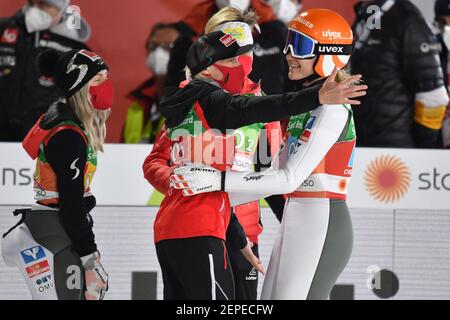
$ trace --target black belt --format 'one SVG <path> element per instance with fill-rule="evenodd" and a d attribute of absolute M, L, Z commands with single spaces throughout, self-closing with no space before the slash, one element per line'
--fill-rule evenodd
<path fill-rule="evenodd" d="M 14 210 L 13 215 L 16 216 L 22 215 L 21 216 L 21 218 L 18 223 L 11 228 L 4 234 L 3 233 L 2 238 L 4 238 L 16 228 L 24 222 L 26 214 L 30 213 L 32 209 L 28 208 L 26 209 L 18 209 Z"/>

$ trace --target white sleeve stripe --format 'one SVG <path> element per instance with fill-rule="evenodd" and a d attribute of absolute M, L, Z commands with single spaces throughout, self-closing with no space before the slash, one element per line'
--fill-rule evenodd
<path fill-rule="evenodd" d="M 445 106 L 447 106 L 449 102 L 449 98 L 448 93 L 445 87 L 446 86 L 442 86 L 438 88 L 427 92 L 421 92 L 417 93 L 415 97 L 416 101 L 420 102 L 427 108 L 435 108 Z"/>

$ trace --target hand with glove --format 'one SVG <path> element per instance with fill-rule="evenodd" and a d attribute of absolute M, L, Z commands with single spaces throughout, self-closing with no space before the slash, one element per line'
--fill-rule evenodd
<path fill-rule="evenodd" d="M 183 195 L 187 196 L 216 191 L 221 191 L 224 172 L 222 172 L 207 165 L 201 164 L 187 164 L 182 167 L 174 168 L 174 173 L 171 177 L 171 186 L 174 188 L 183 190 Z"/>
<path fill-rule="evenodd" d="M 100 259 L 100 252 L 95 252 L 91 254 L 80 258 L 82 262 L 85 272 L 85 276 L 86 290 L 85 294 L 86 300 L 103 300 L 105 294 L 108 289 L 108 275 L 102 265 Z"/>

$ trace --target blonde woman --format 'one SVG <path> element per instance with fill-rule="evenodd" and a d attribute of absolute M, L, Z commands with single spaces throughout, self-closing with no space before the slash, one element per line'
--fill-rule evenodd
<path fill-rule="evenodd" d="M 97 166 L 97 152 L 102 151 L 106 133 L 106 122 L 112 106 L 113 92 L 112 84 L 108 79 L 108 67 L 98 54 L 84 50 L 74 51 L 60 54 L 52 49 L 41 54 L 39 61 L 40 72 L 45 76 L 53 78 L 57 87 L 64 98 L 52 105 L 29 132 L 23 142 L 23 147 L 32 159 L 36 160 L 36 171 L 34 177 L 35 203 L 31 209 L 16 210 L 14 214 L 23 216 L 18 224 L 5 234 L 2 243 L 2 255 L 7 265 L 18 268 L 28 285 L 33 299 L 40 300 L 54 299 L 59 300 L 102 300 L 108 288 L 108 276 L 101 263 L 92 227 L 93 221 L 89 213 L 96 205 L 95 197 L 90 193 L 90 185 Z"/>
<path fill-rule="evenodd" d="M 213 169 L 198 165 L 176 169 L 172 178 L 176 189 L 184 189 L 185 194 L 196 194 L 205 191 L 227 191 L 232 206 L 272 194 L 289 194 L 283 215 L 282 223 L 275 241 L 262 292 L 262 299 L 327 299 L 333 286 L 349 260 L 352 249 L 353 236 L 352 225 L 346 202 L 348 185 L 351 174 L 356 137 L 352 112 L 349 104 L 334 104 L 320 103 L 315 110 L 290 117 L 287 132 L 287 137 L 279 158 L 279 169 L 275 166 L 261 173 L 218 172 Z M 300 14 L 290 23 L 285 52 L 289 67 L 289 78 L 298 82 L 301 87 L 309 87 L 332 80 L 338 82 L 341 89 L 350 92 L 356 79 L 349 76 L 344 70 L 336 71 L 345 67 L 352 52 L 353 35 L 350 27 L 343 17 L 333 11 L 324 9 L 310 9 Z M 364 91 L 351 97 L 364 96 Z M 352 102 L 346 98 L 345 103 Z"/>

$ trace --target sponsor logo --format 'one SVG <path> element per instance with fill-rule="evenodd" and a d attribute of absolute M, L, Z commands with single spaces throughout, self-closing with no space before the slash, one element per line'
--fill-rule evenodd
<path fill-rule="evenodd" d="M 381 45 L 382 42 L 380 41 L 382 40 L 370 38 L 369 40 L 368 38 L 367 44 L 370 45 Z"/>
<path fill-rule="evenodd" d="M 213 186 L 211 185 L 207 186 L 201 188 L 198 188 L 197 191 L 203 191 L 211 189 Z"/>
<path fill-rule="evenodd" d="M 315 184 L 314 180 L 306 180 L 302 182 L 301 187 L 314 187 L 315 185 Z"/>
<path fill-rule="evenodd" d="M 309 130 L 305 130 L 300 138 L 300 140 L 307 143 L 309 140 L 311 135 L 311 131 Z"/>
<path fill-rule="evenodd" d="M 180 125 L 181 126 L 189 124 L 193 124 L 194 120 L 194 118 L 195 117 L 191 116 L 189 117 L 188 117 L 184 120 L 183 121 Z"/>
<path fill-rule="evenodd" d="M 426 54 L 430 52 L 440 52 L 442 49 L 442 47 L 440 43 L 425 43 L 425 42 L 420 45 L 420 49 L 422 52 L 422 53 Z"/>
<path fill-rule="evenodd" d="M 30 279 L 42 273 L 50 271 L 50 267 L 47 260 L 43 260 L 43 261 L 37 263 L 26 268 L 26 271 Z"/>
<path fill-rule="evenodd" d="M 243 168 L 247 170 L 252 170 L 253 168 L 253 164 L 245 161 L 235 159 L 234 164 L 234 166 L 241 168 Z"/>
<path fill-rule="evenodd" d="M 338 184 L 338 188 L 341 192 L 345 192 L 347 189 L 348 183 L 346 179 L 342 179 L 340 180 L 339 180 Z"/>
<path fill-rule="evenodd" d="M 238 26 L 236 27 L 224 28 L 226 29 L 222 30 L 224 33 L 232 35 L 233 38 L 237 40 L 244 41 L 247 37 L 245 30 L 243 27 Z"/>
<path fill-rule="evenodd" d="M 95 62 L 102 59 L 100 56 L 93 52 L 91 52 L 87 50 L 82 50 L 77 53 L 80 54 L 88 58 L 92 61 Z"/>
<path fill-rule="evenodd" d="M 316 119 L 316 117 L 314 116 L 312 116 L 308 119 L 305 129 L 312 129 L 313 126 Z"/>
<path fill-rule="evenodd" d="M 78 55 L 79 54 L 75 54 L 70 61 L 67 67 L 66 75 L 67 74 L 69 74 L 76 70 L 79 70 L 78 78 L 69 90 L 71 90 L 81 83 L 85 77 L 88 71 L 88 65 L 84 64 L 79 65 L 75 64 L 75 60 Z"/>
<path fill-rule="evenodd" d="M 75 171 L 74 178 L 73 176 L 72 181 L 76 179 L 80 174 L 80 170 L 76 167 L 76 164 L 79 159 L 78 157 L 77 159 L 76 159 L 71 163 L 70 168 L 70 169 Z"/>
<path fill-rule="evenodd" d="M 433 172 L 423 172 L 418 175 L 418 178 L 421 183 L 424 183 L 417 189 L 422 190 L 436 190 L 440 191 L 443 190 L 450 191 L 450 173 L 443 174 L 439 172 L 437 168 L 433 168 Z"/>
<path fill-rule="evenodd" d="M 65 52 L 72 50 L 73 48 L 66 46 L 62 45 L 57 42 L 49 40 L 41 39 L 38 46 L 48 48 L 52 48 L 58 51 Z M 51 37 L 46 37 L 49 38 Z"/>
<path fill-rule="evenodd" d="M 350 168 L 354 167 L 353 166 L 355 154 L 355 150 L 357 149 L 353 148 L 351 156 L 349 160 L 349 162 L 347 166 Z M 350 176 L 351 174 L 351 169 L 350 171 Z"/>
<path fill-rule="evenodd" d="M 325 30 L 327 31 L 322 31 L 322 35 L 325 37 L 336 38 L 341 38 L 341 32 L 337 32 L 329 30 Z"/>
<path fill-rule="evenodd" d="M 264 176 L 260 175 L 258 176 L 245 177 L 243 178 L 247 181 L 245 182 L 253 181 L 257 181 L 259 180 Z"/>
<path fill-rule="evenodd" d="M 19 29 L 12 29 L 8 28 L 10 29 L 5 29 L 0 42 L 3 43 L 10 44 L 14 44 L 17 42 L 19 34 Z"/>
<path fill-rule="evenodd" d="M 303 123 L 300 121 L 293 121 L 289 122 L 287 130 L 299 129 L 302 130 L 303 128 Z"/>
<path fill-rule="evenodd" d="M 293 136 L 289 136 L 288 141 L 288 155 L 289 157 L 295 154 L 297 150 L 297 149 L 300 145 L 297 138 Z M 283 147 L 284 149 L 284 144 Z"/>
<path fill-rule="evenodd" d="M 410 186 L 411 178 L 410 170 L 403 160 L 397 157 L 388 155 L 383 155 L 374 159 L 369 165 L 365 173 L 365 183 L 366 189 L 373 198 L 378 201 L 384 203 L 391 203 L 396 202 L 402 199 L 408 191 Z"/>
<path fill-rule="evenodd" d="M 308 21 L 304 19 L 300 16 L 298 16 L 295 20 L 304 25 L 310 29 L 313 29 L 314 28 L 314 24 L 309 21 Z"/>
<path fill-rule="evenodd" d="M 38 260 L 42 259 L 46 257 L 45 253 L 42 247 L 40 246 L 36 246 L 31 248 L 24 250 L 20 252 L 23 259 L 26 265 L 27 264 L 32 263 Z"/>
<path fill-rule="evenodd" d="M 344 54 L 344 47 L 340 46 L 319 46 L 319 50 L 318 48 L 319 53 L 339 53 Z"/>
<path fill-rule="evenodd" d="M 281 51 L 279 47 L 263 48 L 259 46 L 255 46 L 254 50 L 253 52 L 255 56 L 259 57 L 272 55 L 276 55 L 281 53 Z"/>
<path fill-rule="evenodd" d="M 54 288 L 54 284 L 52 280 L 51 282 L 51 275 L 48 275 L 44 277 L 36 280 L 36 286 L 38 290 L 39 293 L 43 293 L 47 290 L 52 289 Z"/>
<path fill-rule="evenodd" d="M 0 56 L 0 66 L 5 67 L 14 67 L 16 64 L 16 57 L 14 56 Z"/>
<path fill-rule="evenodd" d="M 254 266 L 251 271 L 248 274 L 248 276 L 246 276 L 246 280 L 249 281 L 257 280 L 257 272 Z"/>
<path fill-rule="evenodd" d="M 228 47 L 232 45 L 232 44 L 236 42 L 236 40 L 232 35 L 228 34 L 226 34 L 220 38 L 220 42 L 226 47 Z"/>

